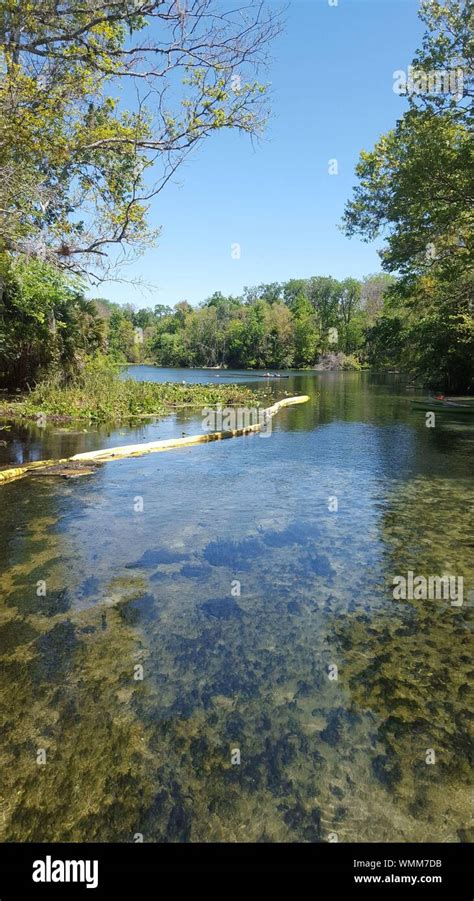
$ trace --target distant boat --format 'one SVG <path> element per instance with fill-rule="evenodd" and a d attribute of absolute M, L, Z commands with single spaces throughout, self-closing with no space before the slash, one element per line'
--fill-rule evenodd
<path fill-rule="evenodd" d="M 467 398 L 462 402 L 451 400 L 447 398 L 443 399 L 427 399 L 413 400 L 411 404 L 412 408 L 416 410 L 420 410 L 447 413 L 466 415 L 474 415 L 474 398 Z"/>

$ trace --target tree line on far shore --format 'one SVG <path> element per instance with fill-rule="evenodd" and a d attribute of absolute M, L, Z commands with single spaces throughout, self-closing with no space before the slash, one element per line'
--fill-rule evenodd
<path fill-rule="evenodd" d="M 2 384 L 8 388 L 24 387 L 56 372 L 65 382 L 81 370 L 90 357 L 103 357 L 112 363 L 136 363 L 151 362 L 164 367 L 296 368 L 313 367 L 324 354 L 337 354 L 339 362 L 344 368 L 390 363 L 390 359 L 379 359 L 371 343 L 371 335 L 383 312 L 388 290 L 395 280 L 384 272 L 369 276 L 361 281 L 351 278 L 340 281 L 328 276 L 261 285 L 245 289 L 241 297 L 225 296 L 219 291 L 194 308 L 184 300 L 172 308 L 162 304 L 135 310 L 130 304 L 120 305 L 104 299 L 88 300 L 59 273 L 47 265 L 35 261 L 11 266 L 7 274 L 0 334 L 0 368 Z"/>
<path fill-rule="evenodd" d="M 322 354 L 341 353 L 350 369 L 368 361 L 367 332 L 381 314 L 385 294 L 393 279 L 382 273 L 366 277 L 363 281 L 351 278 L 340 281 L 328 276 L 305 279 L 291 279 L 287 282 L 266 284 L 244 289 L 242 296 L 225 296 L 219 291 L 194 308 L 184 300 L 172 308 L 162 305 L 136 311 L 129 307 L 112 307 L 104 301 L 97 302 L 101 311 L 109 311 L 107 345 L 109 354 L 117 361 L 137 362 L 150 361 L 162 366 L 189 366 L 243 368 L 302 368 L 314 366 Z"/>

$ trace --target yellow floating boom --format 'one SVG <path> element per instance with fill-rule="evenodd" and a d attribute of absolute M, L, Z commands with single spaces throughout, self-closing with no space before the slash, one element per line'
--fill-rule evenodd
<path fill-rule="evenodd" d="M 116 447 L 76 454 L 68 458 L 32 462 L 20 467 L 11 467 L 0 472 L 0 485 L 23 477 L 35 470 L 61 466 L 73 462 L 94 462 L 101 463 L 124 458 L 138 456 L 193 445 L 247 435 L 262 430 L 263 422 L 241 428 L 177 438 L 168 439 L 145 443 Z M 283 399 L 263 411 L 263 421 L 274 416 L 278 411 L 284 407 L 305 403 L 309 400 L 309 396 L 302 395 Z"/>

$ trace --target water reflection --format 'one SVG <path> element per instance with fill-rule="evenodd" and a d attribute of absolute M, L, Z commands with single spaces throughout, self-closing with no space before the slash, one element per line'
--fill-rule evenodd
<path fill-rule="evenodd" d="M 410 410 L 402 381 L 356 374 L 293 375 L 283 390 L 311 394 L 311 403 L 279 415 L 271 439 L 250 438 L 112 463 L 83 480 L 30 479 L 3 487 L 0 550 L 3 556 L 0 637 L 3 656 L 2 679 L 6 717 L 1 761 L 4 780 L 4 837 L 8 840 L 131 840 L 137 831 L 148 841 L 320 841 L 335 831 L 341 840 L 457 841 L 469 836 L 469 686 L 473 674 L 469 650 L 471 605 L 455 608 L 442 601 L 394 601 L 390 585 L 396 572 L 463 574 L 467 591 L 474 588 L 471 457 L 472 431 L 428 428 Z M 144 426 L 105 430 L 76 434 L 77 450 L 180 429 L 174 418 Z M 56 452 L 58 437 L 34 434 L 28 453 Z M 425 764 L 426 749 L 435 749 L 436 765 Z M 37 749 L 46 749 L 47 765 L 37 765 Z M 199 427 L 199 417 L 186 418 L 186 431 Z M 231 749 L 240 749 L 241 765 L 231 763 Z M 134 512 L 135 497 L 143 497 L 144 512 Z M 329 510 L 328 497 L 338 497 L 338 512 Z"/>

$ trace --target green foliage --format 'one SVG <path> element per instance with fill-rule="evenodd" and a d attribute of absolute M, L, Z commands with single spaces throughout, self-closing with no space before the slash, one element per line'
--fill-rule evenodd
<path fill-rule="evenodd" d="M 375 368 L 396 367 L 401 364 L 401 354 L 405 339 L 403 320 L 398 315 L 391 315 L 387 313 L 382 316 L 367 332 L 366 354 L 368 363 Z"/>
<path fill-rule="evenodd" d="M 108 338 L 107 343 L 109 356 L 117 362 L 138 362 L 139 357 L 135 335 L 134 327 L 129 317 L 122 311 L 115 311 L 111 314 L 108 324 Z"/>
<path fill-rule="evenodd" d="M 384 306 L 384 301 L 389 287 L 395 284 L 396 280 L 395 276 L 388 273 L 374 273 L 363 278 L 361 285 L 361 293 L 360 304 L 367 326 L 373 325 L 382 313 Z"/>
<path fill-rule="evenodd" d="M 360 181 L 346 208 L 344 220 L 346 233 L 371 240 L 382 234 L 387 238 L 381 255 L 383 268 L 401 277 L 388 290 L 389 301 L 379 320 L 370 324 L 367 349 L 368 359 L 382 364 L 395 361 L 426 381 L 458 392 L 473 388 L 473 294 L 474 216 L 472 204 L 474 193 L 474 167 L 470 104 L 473 64 L 473 44 L 469 21 L 472 14 L 469 3 L 447 0 L 445 5 L 434 0 L 422 4 L 421 15 L 428 28 L 414 61 L 416 89 L 410 97 L 410 107 L 393 129 L 381 138 L 370 152 L 362 151 L 356 171 Z M 436 87 L 442 69 L 462 75 L 462 92 L 439 91 Z"/>
<path fill-rule="evenodd" d="M 353 354 L 345 355 L 342 365 L 342 370 L 359 370 L 362 368 L 359 359 Z"/>
<path fill-rule="evenodd" d="M 319 332 L 316 323 L 316 319 L 314 310 L 303 288 L 297 293 L 292 294 L 293 289 L 291 287 L 285 296 L 292 296 L 291 309 L 294 320 L 294 361 L 296 366 L 302 367 L 309 366 L 316 360 L 319 346 Z"/>
<path fill-rule="evenodd" d="M 366 327 L 370 320 L 361 303 L 361 283 L 354 279 L 347 279 L 341 282 L 329 277 L 315 277 L 308 279 L 292 279 L 285 283 L 260 284 L 256 287 L 246 287 L 241 298 L 227 297 L 217 292 L 195 309 L 186 304 L 179 304 L 169 313 L 166 307 L 156 322 L 154 333 L 148 344 L 148 353 L 161 366 L 223 366 L 239 368 L 302 368 L 315 365 L 321 353 L 338 348 L 330 344 L 330 329 L 335 328 L 339 336 L 339 350 L 349 353 L 363 353 Z"/>
<path fill-rule="evenodd" d="M 388 314 L 386 306 L 366 308 L 362 299 L 364 285 L 352 278 L 342 281 L 320 277 L 246 289 L 242 298 L 215 293 L 195 309 L 183 300 L 172 309 L 164 305 L 135 311 L 131 305 L 120 305 L 104 299 L 85 300 L 79 283 L 44 262 L 0 255 L 0 369 L 3 384 L 11 388 L 31 386 L 43 379 L 48 379 L 48 395 L 59 410 L 61 392 L 75 386 L 75 397 L 89 409 L 85 391 L 78 392 L 78 376 L 92 365 L 101 371 L 112 364 L 151 362 L 170 367 L 298 368 L 313 367 L 328 350 L 328 327 L 336 328 L 338 339 L 329 349 L 337 357 L 337 365 L 344 366 L 344 354 L 351 369 L 361 361 L 376 365 L 395 365 L 393 354 L 382 354 L 380 347 L 382 326 Z M 378 301 L 387 297 L 385 280 L 374 275 L 369 283 Z M 117 405 L 116 390 L 113 386 L 112 406 Z M 105 396 L 101 402 L 108 410 L 109 402 Z"/>
<path fill-rule="evenodd" d="M 21 387 L 40 378 L 47 372 L 57 371 L 63 379 L 78 369 L 86 357 L 104 349 L 104 328 L 93 302 L 85 299 L 78 284 L 66 278 L 52 267 L 37 260 L 13 259 L 4 254 L 0 254 L 0 382 L 7 387 Z"/>
<path fill-rule="evenodd" d="M 468 201 L 474 192 L 474 162 L 472 141 L 468 130 L 450 111 L 436 116 L 427 111 L 410 110 L 391 132 L 381 138 L 371 153 L 363 152 L 356 170 L 360 183 L 346 209 L 345 222 L 348 235 L 357 234 L 371 240 L 388 227 L 389 231 L 382 257 L 383 265 L 388 271 L 400 273 L 408 281 L 436 269 L 439 276 L 454 280 L 473 264 L 474 214 Z"/>
<path fill-rule="evenodd" d="M 83 272 L 105 264 L 111 244 L 140 251 L 157 237 L 147 223 L 148 201 L 162 190 L 192 147 L 221 128 L 257 135 L 266 121 L 265 87 L 253 77 L 265 57 L 265 48 L 280 28 L 272 9 L 254 8 L 248 4 L 224 17 L 218 0 L 190 4 L 115 0 L 61 0 L 0 0 L 0 250 L 33 254 L 63 268 Z M 128 88 L 129 108 L 124 110 L 119 99 Z"/>

